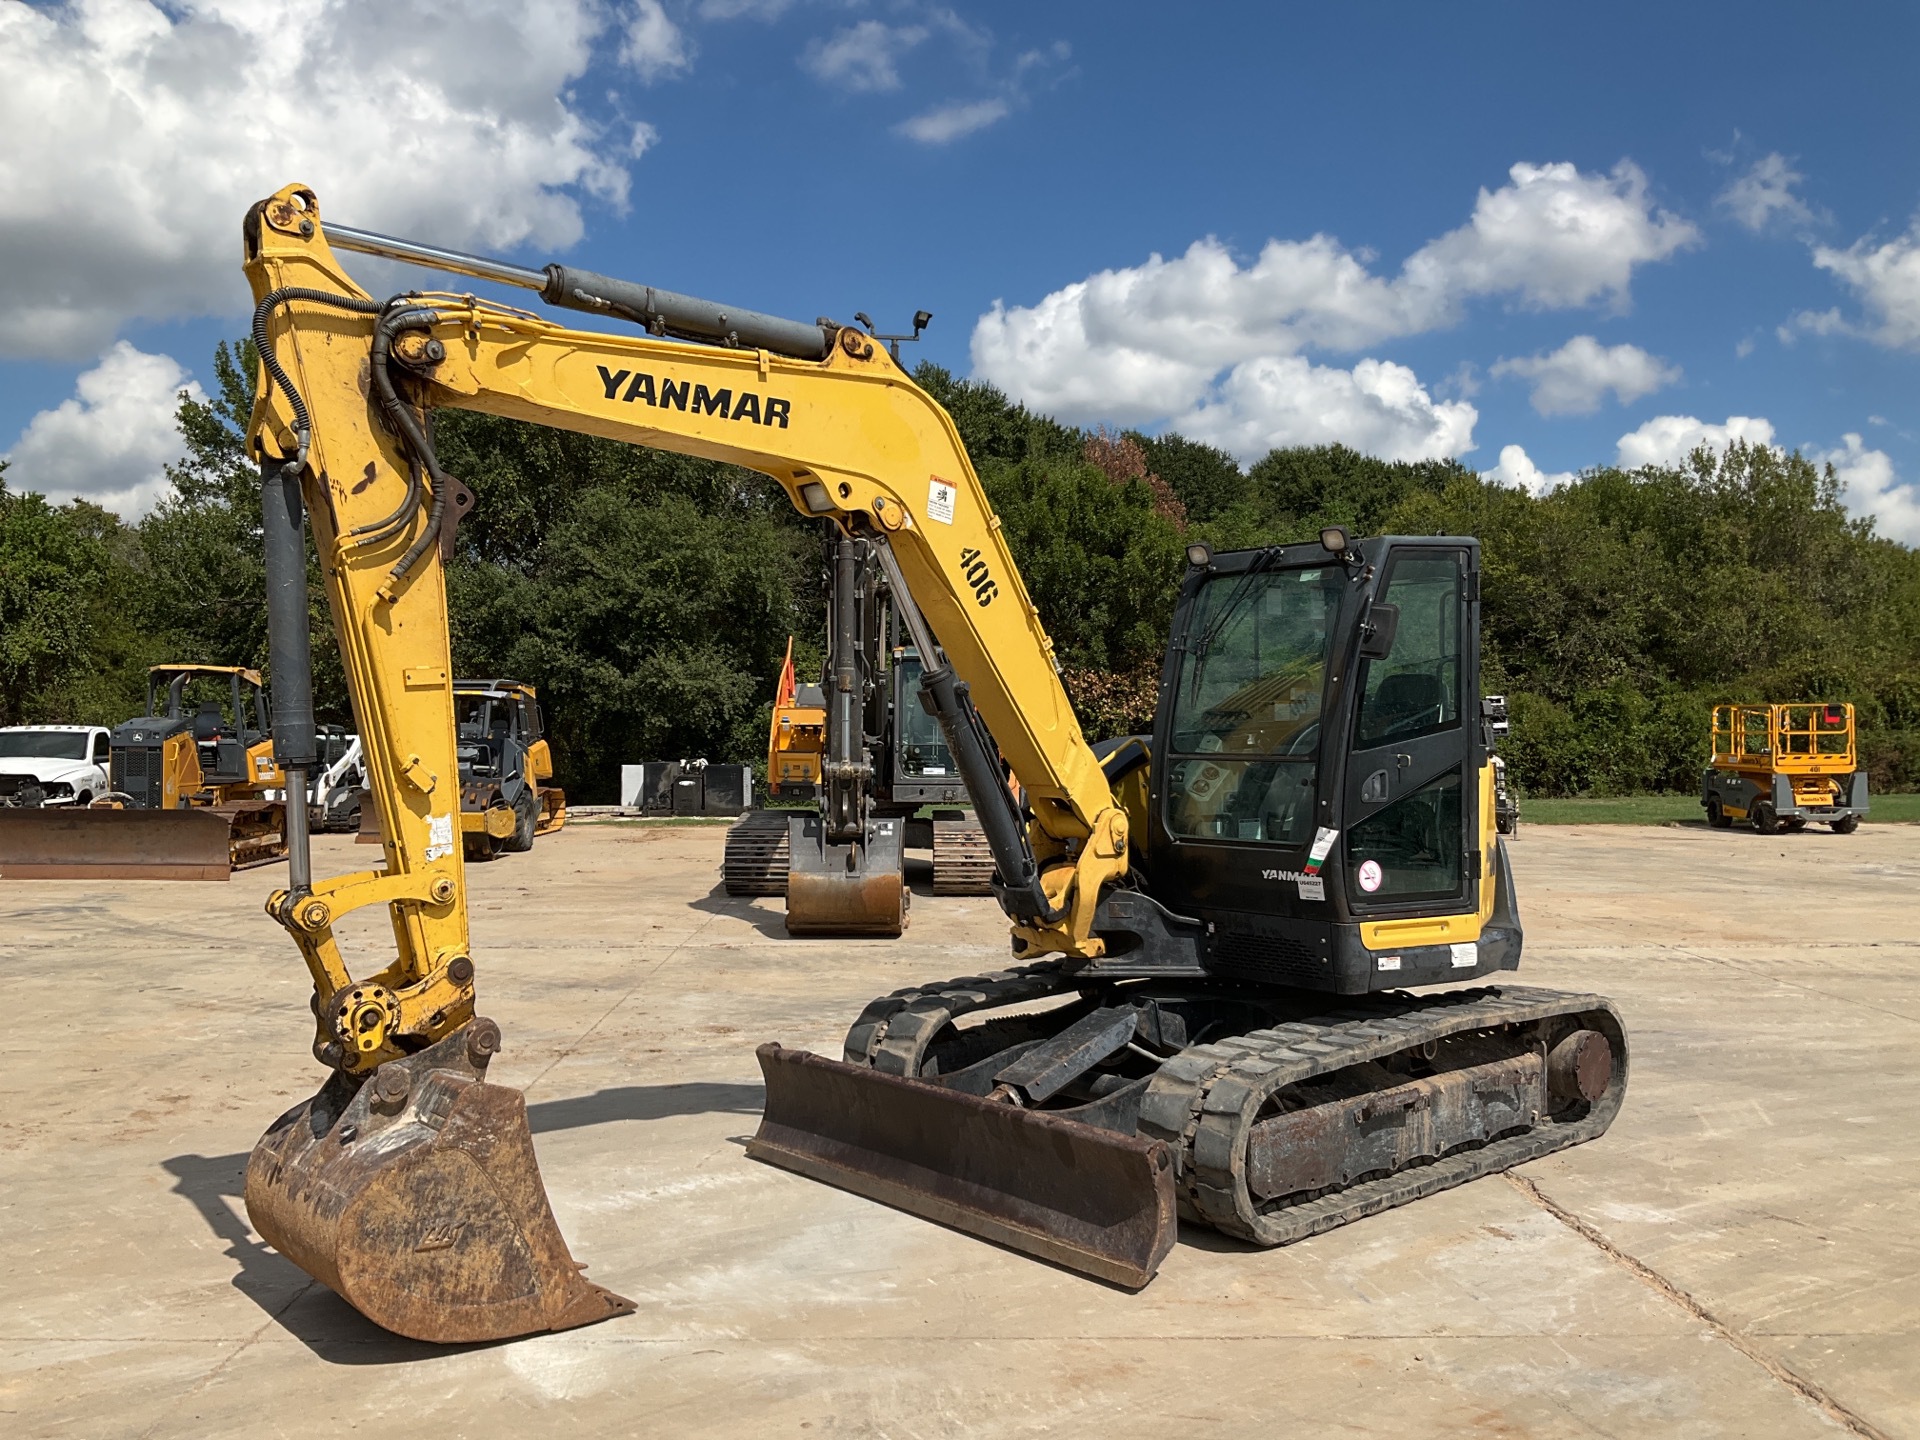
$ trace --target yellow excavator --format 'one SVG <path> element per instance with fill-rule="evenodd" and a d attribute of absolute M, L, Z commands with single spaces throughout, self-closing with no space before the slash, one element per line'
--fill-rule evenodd
<path fill-rule="evenodd" d="M 86 807 L 0 812 L 0 875 L 10 878 L 228 880 L 233 871 L 285 859 L 285 805 L 267 794 L 279 786 L 269 738 L 268 696 L 258 671 L 236 666 L 170 663 L 149 668 L 146 712 L 113 728 L 110 739 L 110 793 Z"/>
<path fill-rule="evenodd" d="M 1148 1282 L 1185 1218 L 1261 1246 L 1288 1242 L 1599 1135 L 1620 1108 L 1628 1071 L 1624 1029 L 1606 999 L 1506 985 L 1522 945 L 1512 877 L 1495 830 L 1486 727 L 1478 703 L 1479 546 L 1469 538 L 1350 538 L 1226 554 L 1190 547 L 1152 735 L 1090 747 L 1060 686 L 1049 642 L 951 420 L 861 328 L 782 320 L 556 264 L 538 271 L 323 223 L 314 193 L 296 184 L 253 207 L 243 230 L 263 377 L 249 432 L 261 468 L 278 758 L 297 794 L 313 761 L 302 525 L 310 517 L 385 838 L 384 869 L 320 879 L 311 873 L 303 805 L 291 804 L 289 883 L 268 905 L 308 962 L 325 1086 L 270 1127 L 249 1158 L 245 1203 L 261 1236 L 383 1326 L 426 1341 L 478 1341 L 599 1321 L 632 1305 L 580 1276 L 546 1204 L 520 1093 L 485 1080 L 502 1031 L 478 1013 L 459 828 L 460 788 L 441 554 L 463 507 L 433 448 L 427 413 L 451 405 L 739 464 L 771 476 L 799 509 L 871 542 L 926 669 L 919 688 L 980 808 L 1018 964 L 882 996 L 854 1021 L 840 1059 L 762 1045 L 767 1109 L 749 1151 L 759 1158 L 1128 1287 Z M 473 295 L 416 292 L 376 301 L 355 285 L 334 252 L 345 248 L 538 291 L 548 303 L 632 322 L 640 334 L 578 332 Z M 390 909 L 396 953 L 356 975 L 334 934 L 342 917 L 369 904 Z M 995 744 L 1022 785 L 1019 802 L 1000 781 Z"/>
<path fill-rule="evenodd" d="M 829 593 L 828 654 L 819 685 L 799 686 L 793 671 L 790 640 L 776 695 L 767 759 L 768 791 L 776 799 L 812 801 L 807 810 L 773 809 L 750 812 L 729 830 L 723 854 L 723 880 L 728 894 L 784 896 L 788 933 L 813 936 L 901 935 L 908 922 L 905 850 L 930 850 L 935 895 L 990 895 L 995 865 L 983 831 L 966 808 L 971 799 L 935 721 L 916 699 L 924 662 L 900 630 L 888 583 L 868 541 L 850 538 L 829 520 L 826 553 Z"/>

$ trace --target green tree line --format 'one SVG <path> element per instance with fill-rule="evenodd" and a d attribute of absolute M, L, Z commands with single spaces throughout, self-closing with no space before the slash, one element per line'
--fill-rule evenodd
<path fill-rule="evenodd" d="M 915 378 L 952 413 L 1063 663 L 1066 685 L 1091 736 L 1146 729 L 1186 543 L 1201 539 L 1219 549 L 1309 540 L 1330 523 L 1364 533 L 1473 534 L 1483 541 L 1484 688 L 1509 694 L 1515 724 L 1506 752 L 1524 790 L 1541 796 L 1693 790 L 1705 758 L 1709 707 L 1724 700 L 1849 700 L 1859 708 L 1863 757 L 1879 790 L 1920 784 L 1920 556 L 1845 513 L 1832 469 L 1755 445 L 1698 451 L 1677 467 L 1596 468 L 1541 498 L 1489 483 L 1456 461 L 1388 462 L 1339 446 L 1277 449 L 1250 466 L 1178 434 L 1083 432 L 1013 403 L 995 388 L 922 364 Z M 734 467 L 449 409 L 433 420 L 442 462 L 478 495 L 448 572 L 456 669 L 532 682 L 543 696 L 562 784 L 582 802 L 612 799 L 620 763 L 647 758 L 761 759 L 773 684 L 790 633 L 803 670 L 822 658 L 826 609 L 819 534 L 766 479 Z M 145 666 L 162 661 L 266 663 L 257 476 L 244 451 L 255 359 L 247 342 L 217 348 L 210 400 L 179 400 L 180 453 L 165 500 L 135 524 L 85 502 L 49 505 L 30 476 L 0 472 L 0 723 L 120 720 L 140 710 Z M 353 724 L 331 628 L 315 583 L 312 621 L 322 718 Z"/>

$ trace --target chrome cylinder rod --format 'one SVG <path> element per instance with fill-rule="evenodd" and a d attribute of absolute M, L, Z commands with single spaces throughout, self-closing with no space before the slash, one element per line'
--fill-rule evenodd
<path fill-rule="evenodd" d="M 548 284 L 548 272 L 353 228 L 329 222 L 325 227 L 326 239 L 335 247 L 543 292 Z"/>

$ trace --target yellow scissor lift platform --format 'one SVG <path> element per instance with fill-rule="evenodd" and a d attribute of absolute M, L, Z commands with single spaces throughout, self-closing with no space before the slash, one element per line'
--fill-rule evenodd
<path fill-rule="evenodd" d="M 1849 704 L 1725 704 L 1714 707 L 1712 722 L 1712 758 L 1703 776 L 1701 801 L 1710 824 L 1721 829 L 1742 821 L 1764 834 L 1803 829 L 1811 819 L 1827 823 L 1835 833 L 1852 833 L 1869 809 L 1867 774 L 1858 767 L 1854 707 Z"/>

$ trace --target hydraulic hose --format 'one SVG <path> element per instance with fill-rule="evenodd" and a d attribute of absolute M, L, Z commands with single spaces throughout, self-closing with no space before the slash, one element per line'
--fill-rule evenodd
<path fill-rule="evenodd" d="M 267 322 L 273 311 L 288 301 L 299 301 L 326 305 L 358 314 L 379 314 L 385 307 L 379 302 L 309 288 L 284 287 L 270 292 L 256 306 L 252 326 L 252 339 L 268 378 L 268 395 L 276 383 L 286 395 L 295 418 L 295 436 L 298 448 L 294 461 L 296 472 L 304 467 L 311 440 L 312 423 L 304 402 L 272 350 L 267 332 Z"/>
<path fill-rule="evenodd" d="M 441 469 L 431 443 L 413 411 L 394 387 L 389 368 L 393 343 L 402 331 L 429 329 L 442 318 L 432 308 L 417 306 L 403 307 L 396 302 L 387 309 L 375 327 L 370 370 L 372 385 L 379 397 L 384 414 L 412 459 L 424 466 L 431 485 L 432 501 L 426 526 L 391 571 L 381 591 L 391 597 L 392 589 L 405 579 L 431 545 L 437 543 L 451 482 Z M 417 475 L 410 475 L 409 496 L 417 498 Z"/>
<path fill-rule="evenodd" d="M 293 301 L 321 304 L 353 313 L 379 316 L 370 359 L 371 380 L 386 419 L 410 455 L 408 488 L 399 506 L 390 515 L 349 532 L 347 539 L 357 545 L 378 543 L 405 527 L 419 511 L 423 466 L 432 486 L 432 502 L 426 527 L 393 568 L 383 589 L 389 593 L 417 564 L 429 545 L 437 541 L 449 485 L 423 429 L 393 383 L 389 367 L 392 343 L 401 331 L 429 328 L 441 318 L 432 308 L 406 304 L 403 296 L 383 303 L 309 288 L 283 286 L 262 298 L 255 311 L 251 333 L 271 388 L 278 384 L 293 411 L 298 449 L 293 461 L 295 473 L 304 468 L 311 443 L 312 423 L 306 404 L 272 350 L 267 332 L 268 318 L 280 305 Z"/>

